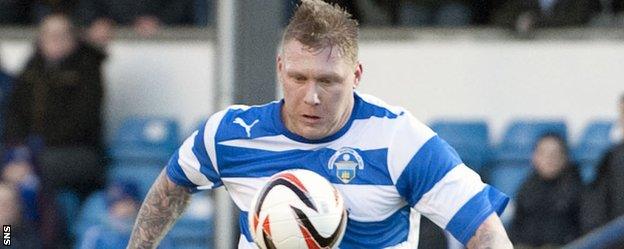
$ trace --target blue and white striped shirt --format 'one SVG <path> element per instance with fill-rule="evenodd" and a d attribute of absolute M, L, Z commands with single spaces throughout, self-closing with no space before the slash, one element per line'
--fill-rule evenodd
<path fill-rule="evenodd" d="M 196 190 L 211 189 L 225 185 L 235 203 L 241 211 L 240 224 L 242 234 L 239 248 L 256 248 L 248 231 L 247 214 L 253 196 L 273 174 L 287 169 L 300 168 L 311 170 L 328 179 L 341 193 L 349 212 L 348 225 L 339 248 L 417 248 L 420 216 L 424 215 L 449 232 L 465 245 L 483 221 L 494 212 L 501 213 L 509 199 L 499 191 L 483 183 L 478 175 L 462 163 L 456 152 L 430 129 L 402 108 L 389 106 L 373 96 L 356 93 L 353 112 L 345 126 L 336 133 L 320 140 L 309 140 L 287 130 L 280 117 L 281 100 L 260 106 L 233 106 L 211 116 L 204 126 L 190 136 L 173 156 L 167 168 L 168 177 L 176 183 Z"/>

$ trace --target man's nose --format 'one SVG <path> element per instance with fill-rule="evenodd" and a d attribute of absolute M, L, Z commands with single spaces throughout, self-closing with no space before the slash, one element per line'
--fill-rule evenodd
<path fill-rule="evenodd" d="M 304 100 L 305 103 L 311 105 L 316 105 L 320 104 L 320 100 L 318 94 L 318 87 L 316 83 L 310 82 L 312 83 L 308 83 Z"/>

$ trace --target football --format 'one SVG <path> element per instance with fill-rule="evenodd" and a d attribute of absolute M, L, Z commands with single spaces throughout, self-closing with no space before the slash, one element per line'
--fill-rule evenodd
<path fill-rule="evenodd" d="M 249 226 L 250 232 L 256 244 L 262 249 L 292 249 L 337 248 L 345 232 L 347 220 L 347 214 L 342 197 L 338 191 L 325 179 L 312 171 L 300 169 L 281 171 L 272 176 L 261 190 L 257 192 L 251 203 L 249 214 Z"/>

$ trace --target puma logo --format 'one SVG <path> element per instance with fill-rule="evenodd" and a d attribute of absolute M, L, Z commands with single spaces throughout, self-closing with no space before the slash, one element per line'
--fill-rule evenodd
<path fill-rule="evenodd" d="M 251 128 L 257 123 L 260 121 L 257 119 L 252 122 L 252 124 L 248 125 L 247 125 L 243 119 L 236 117 L 233 123 L 238 124 L 244 128 L 246 132 L 248 138 L 249 137 L 251 136 L 250 131 L 251 133 Z"/>

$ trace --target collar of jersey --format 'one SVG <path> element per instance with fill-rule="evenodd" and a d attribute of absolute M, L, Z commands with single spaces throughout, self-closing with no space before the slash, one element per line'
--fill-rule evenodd
<path fill-rule="evenodd" d="M 362 101 L 360 97 L 354 92 L 354 105 L 350 116 L 348 121 L 339 131 L 331 135 L 321 139 L 314 140 L 303 137 L 288 130 L 285 126 L 281 118 L 280 112 L 281 108 L 284 103 L 284 99 L 281 100 L 275 107 L 273 111 L 273 117 L 275 126 L 277 130 L 287 137 L 295 141 L 312 144 L 325 143 L 333 141 L 339 138 L 347 132 L 352 124 L 355 118 Z"/>

